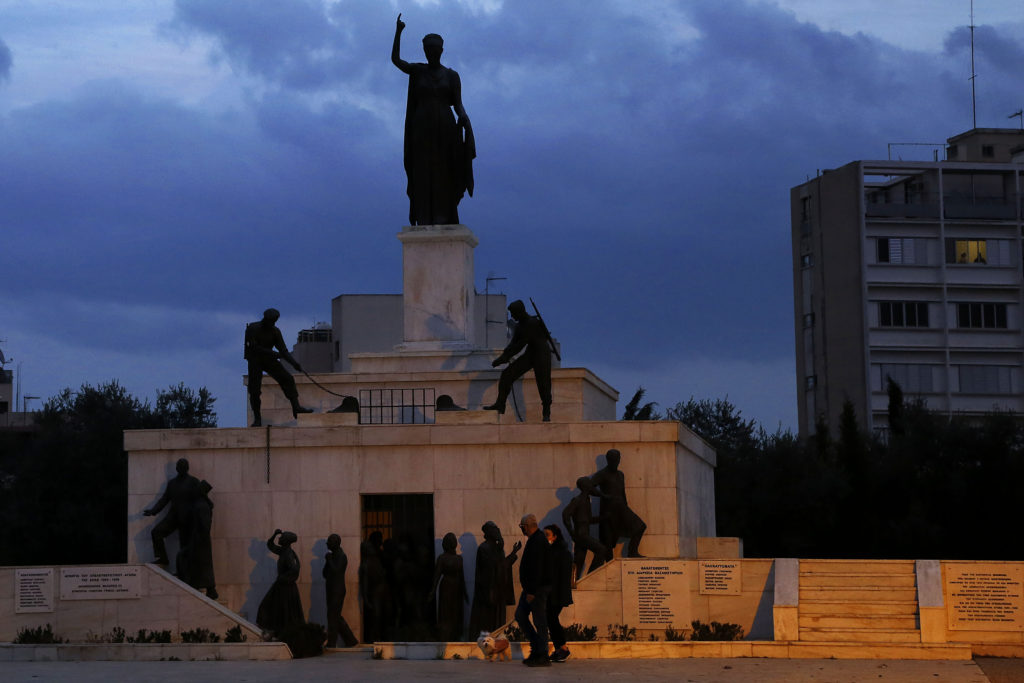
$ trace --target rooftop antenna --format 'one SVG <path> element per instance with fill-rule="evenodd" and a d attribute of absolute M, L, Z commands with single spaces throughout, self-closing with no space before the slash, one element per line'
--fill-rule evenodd
<path fill-rule="evenodd" d="M 489 302 L 490 286 L 492 281 L 503 281 L 508 279 L 505 277 L 495 277 L 493 271 L 488 273 L 488 276 L 485 281 L 485 342 L 484 347 L 489 349 L 489 325 L 492 323 L 506 324 L 506 319 L 500 320 L 493 320 L 489 318 Z"/>
<path fill-rule="evenodd" d="M 1011 119 L 1016 117 L 1020 119 L 1021 130 L 1024 130 L 1024 109 L 1020 109 L 1007 117 Z"/>
<path fill-rule="evenodd" d="M 973 0 L 970 1 L 970 21 L 971 59 L 971 68 L 972 74 L 970 78 L 972 89 L 972 129 L 977 128 L 976 115 L 976 96 L 975 83 L 976 79 L 975 64 L 975 60 L 974 35 L 975 31 L 973 5 Z"/>

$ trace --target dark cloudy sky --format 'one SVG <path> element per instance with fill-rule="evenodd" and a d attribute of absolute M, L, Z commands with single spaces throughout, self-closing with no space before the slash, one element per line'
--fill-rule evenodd
<path fill-rule="evenodd" d="M 290 344 L 299 329 L 330 317 L 330 299 L 340 293 L 400 293 L 402 252 L 395 235 L 408 220 L 401 152 L 406 79 L 388 60 L 397 13 L 408 23 L 402 57 L 422 62 L 419 38 L 431 31 L 445 36 L 444 64 L 458 70 L 477 139 L 476 196 L 461 203 L 460 217 L 481 239 L 475 255 L 478 289 L 493 274 L 511 298 L 535 297 L 563 348 L 566 366 L 588 366 L 627 397 L 640 384 L 663 406 L 687 399 L 725 396 L 768 427 L 796 425 L 788 190 L 820 169 L 887 155 L 887 142 L 940 142 L 971 127 L 969 0 L 687 0 L 262 1 L 204 0 L 0 0 L 0 347 L 22 370 L 22 393 L 47 397 L 66 387 L 117 378 L 140 397 L 179 381 L 214 391 L 223 427 L 244 425 L 242 326 L 273 304 L 285 313 L 280 324 Z M 978 126 L 1017 126 L 1006 117 L 1024 105 L 1024 14 L 1019 0 L 976 0 Z M 902 147 L 903 158 L 921 158 L 922 148 Z"/>

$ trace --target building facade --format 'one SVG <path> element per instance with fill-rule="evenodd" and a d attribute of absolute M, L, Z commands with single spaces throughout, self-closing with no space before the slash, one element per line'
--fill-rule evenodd
<path fill-rule="evenodd" d="M 974 129 L 948 139 L 945 161 L 855 161 L 791 189 L 791 221 L 799 431 L 811 435 L 820 416 L 835 432 L 844 403 L 850 400 L 863 427 L 878 431 L 887 429 L 887 379 L 897 381 L 906 396 L 923 398 L 930 409 L 952 414 L 980 415 L 995 410 L 1024 412 L 1024 339 L 1022 257 L 1022 195 L 1024 183 L 1024 131 L 1012 129 Z"/>

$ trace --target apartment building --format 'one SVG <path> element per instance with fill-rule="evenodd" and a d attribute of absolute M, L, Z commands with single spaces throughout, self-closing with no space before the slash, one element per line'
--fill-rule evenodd
<path fill-rule="evenodd" d="M 818 416 L 824 417 L 835 434 L 843 404 L 849 399 L 865 429 L 887 429 L 887 377 L 899 383 L 907 396 L 924 398 L 931 409 L 952 414 L 980 415 L 997 409 L 1024 413 L 1024 284 L 1022 254 L 1024 171 L 1024 130 L 976 128 L 948 139 L 943 161 L 854 161 L 791 189 L 791 218 L 799 430 L 802 435 L 813 434 Z"/>

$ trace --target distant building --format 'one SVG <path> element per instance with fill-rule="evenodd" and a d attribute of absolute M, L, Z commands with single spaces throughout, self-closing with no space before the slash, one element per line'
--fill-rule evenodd
<path fill-rule="evenodd" d="M 816 419 L 822 415 L 835 433 L 844 401 L 851 401 L 863 426 L 876 430 L 887 429 L 887 377 L 897 381 L 907 396 L 924 398 L 931 409 L 951 414 L 980 415 L 993 410 L 1024 412 L 1024 363 L 1022 251 L 1022 197 L 1024 193 L 1024 130 L 981 128 L 948 138 L 945 161 L 855 161 L 791 189 L 791 217 L 799 429 L 803 436 L 814 432 Z"/>
<path fill-rule="evenodd" d="M 0 368 L 0 415 L 8 413 L 12 411 L 13 401 L 13 372 Z"/>
<path fill-rule="evenodd" d="M 352 364 L 349 355 L 355 353 L 390 351 L 404 343 L 404 326 L 403 294 L 342 294 L 332 300 L 332 323 L 321 322 L 299 332 L 292 353 L 308 372 L 351 372 Z M 506 321 L 506 298 L 504 294 L 474 294 L 473 325 L 476 340 L 483 349 L 503 348 L 508 340 Z"/>

